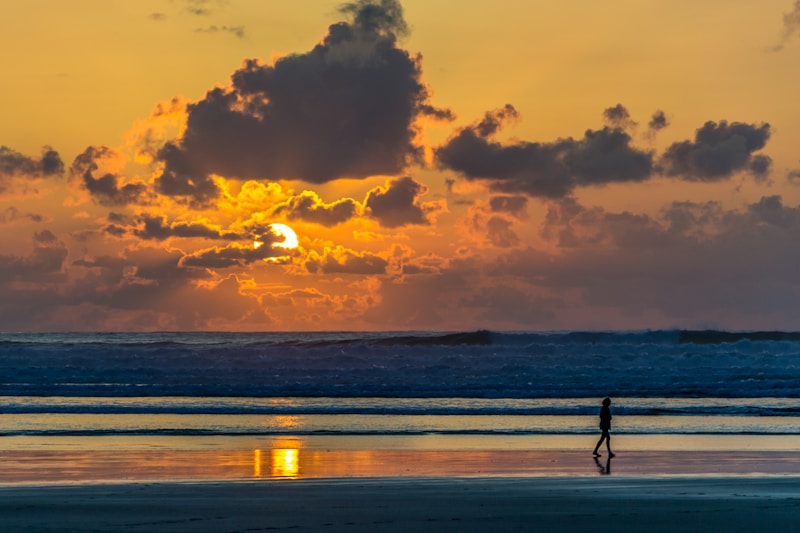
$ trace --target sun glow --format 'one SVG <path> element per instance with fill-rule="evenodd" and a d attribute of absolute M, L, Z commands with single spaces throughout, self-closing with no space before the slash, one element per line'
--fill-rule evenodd
<path fill-rule="evenodd" d="M 297 235 L 292 228 L 284 224 L 278 223 L 273 223 L 268 226 L 271 232 L 279 238 L 283 239 L 272 244 L 273 248 L 293 249 L 298 247 L 299 243 Z M 255 239 L 254 244 L 254 248 L 257 249 L 264 245 L 264 242 Z"/>

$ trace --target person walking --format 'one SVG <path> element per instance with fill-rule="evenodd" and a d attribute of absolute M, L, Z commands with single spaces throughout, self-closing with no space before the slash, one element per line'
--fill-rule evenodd
<path fill-rule="evenodd" d="M 605 440 L 609 456 L 609 458 L 616 455 L 612 453 L 610 444 L 611 438 L 609 432 L 610 430 L 612 417 L 610 409 L 611 400 L 607 397 L 602 402 L 602 406 L 600 412 L 600 424 L 599 426 L 602 431 L 601 437 L 598 442 L 593 452 L 594 457 L 598 457 L 602 455 L 597 451 Z"/>

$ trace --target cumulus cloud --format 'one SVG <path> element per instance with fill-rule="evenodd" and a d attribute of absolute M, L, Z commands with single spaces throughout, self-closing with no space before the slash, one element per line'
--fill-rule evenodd
<path fill-rule="evenodd" d="M 556 204 L 558 213 L 548 219 L 549 232 L 558 238 L 559 254 L 549 255 L 532 248 L 518 248 L 496 259 L 496 265 L 487 270 L 488 275 L 503 275 L 505 280 L 519 279 L 557 295 L 570 294 L 580 302 L 574 308 L 566 310 L 571 321 L 593 322 L 598 313 L 616 316 L 637 327 L 646 327 L 654 322 L 680 324 L 710 317 L 738 327 L 761 328 L 773 324 L 791 324 L 800 308 L 796 296 L 797 283 L 795 266 L 800 260 L 800 250 L 793 244 L 800 233 L 800 207 L 785 205 L 780 197 L 768 196 L 741 208 L 727 210 L 718 202 L 678 202 L 666 209 L 661 217 L 625 212 L 609 212 L 600 207 L 587 207 L 570 201 L 570 205 Z"/>
<path fill-rule="evenodd" d="M 634 147 L 631 136 L 624 130 L 636 125 L 623 105 L 619 104 L 605 110 L 603 114 L 609 126 L 599 130 L 586 130 L 582 139 L 567 138 L 548 143 L 521 141 L 505 144 L 492 140 L 506 121 L 519 117 L 512 105 L 487 113 L 482 121 L 462 129 L 436 150 L 436 158 L 441 167 L 457 171 L 468 180 L 479 180 L 487 184 L 492 192 L 519 193 L 541 198 L 558 199 L 567 197 L 578 187 L 613 183 L 640 182 L 659 174 L 691 181 L 716 181 L 729 178 L 737 172 L 748 171 L 758 181 L 766 180 L 771 169 L 772 160 L 768 155 L 754 153 L 765 147 L 771 133 L 770 124 L 749 124 L 722 120 L 718 123 L 709 121 L 696 131 L 695 139 L 672 143 L 655 165 L 655 153 Z M 649 136 L 669 125 L 668 119 L 662 111 L 656 111 L 649 122 Z"/>
<path fill-rule="evenodd" d="M 738 171 L 749 170 L 758 176 L 763 176 L 768 173 L 771 161 L 766 155 L 754 155 L 755 152 L 765 147 L 771 133 L 770 124 L 749 124 L 722 120 L 718 123 L 709 121 L 696 131 L 694 141 L 675 142 L 667 148 L 660 161 L 663 171 L 670 176 L 678 176 L 691 181 L 715 181 L 727 178 Z"/>
<path fill-rule="evenodd" d="M 749 205 L 747 209 L 747 213 L 752 219 L 755 226 L 763 226 L 763 225 L 786 229 L 795 229 L 800 228 L 800 208 L 792 208 L 784 205 L 781 195 L 764 196 L 757 202 Z"/>
<path fill-rule="evenodd" d="M 296 254 L 295 250 L 284 248 L 278 245 L 285 240 L 285 236 L 278 233 L 268 225 L 264 226 L 256 225 L 248 228 L 247 242 L 232 242 L 223 247 L 213 247 L 199 250 L 183 255 L 178 264 L 183 267 L 200 267 L 210 269 L 218 269 L 234 267 L 243 267 L 256 262 L 265 261 L 272 263 L 286 263 L 291 261 L 291 256 Z M 231 239 L 235 238 L 233 234 L 216 232 L 212 230 L 208 235 L 218 235 L 214 238 Z M 194 232 L 206 231 L 211 228 L 196 225 L 190 230 Z M 171 231 L 175 231 L 177 225 L 172 225 Z M 256 246 L 255 241 L 261 244 Z M 188 226 L 184 231 L 189 230 Z"/>
<path fill-rule="evenodd" d="M 476 240 L 487 242 L 493 246 L 500 248 L 511 248 L 519 245 L 521 241 L 514 229 L 515 220 L 522 220 L 528 218 L 525 209 L 527 202 L 527 196 L 497 196 L 489 199 L 488 203 L 478 202 L 468 208 L 467 216 L 461 221 L 463 229 L 461 237 L 471 237 Z"/>
<path fill-rule="evenodd" d="M 512 196 L 502 195 L 500 196 L 494 196 L 489 199 L 489 206 L 491 211 L 497 213 L 506 213 L 518 219 L 523 220 L 527 218 L 527 207 L 528 199 L 526 196 L 518 195 Z"/>
<path fill-rule="evenodd" d="M 617 105 L 606 109 L 603 113 L 603 116 L 607 124 L 613 127 L 624 129 L 634 128 L 638 124 L 632 119 L 628 110 L 620 102 Z"/>
<path fill-rule="evenodd" d="M 157 157 L 166 164 L 164 171 L 155 181 L 156 190 L 163 195 L 170 196 L 187 197 L 191 203 L 199 205 L 207 204 L 211 200 L 217 197 L 220 191 L 218 186 L 209 174 L 196 170 L 195 166 L 187 157 L 186 153 L 175 145 L 168 143 L 158 152 Z"/>
<path fill-rule="evenodd" d="M 368 192 L 364 203 L 367 214 L 378 220 L 382 226 L 390 228 L 414 224 L 428 225 L 430 222 L 426 216 L 426 207 L 419 202 L 419 197 L 427 193 L 428 189 L 425 185 L 407 176 L 395 179 L 388 180 L 385 186 L 375 188 Z"/>
<path fill-rule="evenodd" d="M 286 257 L 288 251 L 282 248 L 272 247 L 273 243 L 278 241 L 277 237 L 271 241 L 262 237 L 264 244 L 256 248 L 251 244 L 232 243 L 225 247 L 214 247 L 196 251 L 183 256 L 179 262 L 180 266 L 189 267 L 198 267 L 212 269 L 218 269 L 234 267 L 242 267 L 260 261 Z"/>
<path fill-rule="evenodd" d="M 0 276 L 5 280 L 31 280 L 44 281 L 44 276 L 61 273 L 68 252 L 65 245 L 55 234 L 48 230 L 44 230 L 33 235 L 33 251 L 31 255 L 25 256 L 0 254 Z"/>
<path fill-rule="evenodd" d="M 237 232 L 224 231 L 217 227 L 201 222 L 176 221 L 168 224 L 166 217 L 162 215 L 142 214 L 136 217 L 136 226 L 130 231 L 133 235 L 146 240 L 164 240 L 172 237 L 195 238 L 230 240 L 240 240 L 244 237 Z"/>
<path fill-rule="evenodd" d="M 486 223 L 487 236 L 493 245 L 498 247 L 505 248 L 513 247 L 520 244 L 520 240 L 516 233 L 512 230 L 512 222 L 502 217 L 494 216 L 488 219 Z"/>
<path fill-rule="evenodd" d="M 251 58 L 232 75 L 230 87 L 210 89 L 203 100 L 188 104 L 186 130 L 181 138 L 167 144 L 158 155 L 164 166 L 164 172 L 155 182 L 163 194 L 191 196 L 197 201 L 207 201 L 218 192 L 207 176 L 213 174 L 242 179 L 297 179 L 320 184 L 338 178 L 362 178 L 370 176 L 398 174 L 409 163 L 422 160 L 422 149 L 415 139 L 417 132 L 416 121 L 420 116 L 449 117 L 449 113 L 430 105 L 428 88 L 421 82 L 421 59 L 398 47 L 396 37 L 406 29 L 399 2 L 392 0 L 370 0 L 349 4 L 343 9 L 352 20 L 331 25 L 323 40 L 308 53 L 285 56 L 269 66 Z"/>
<path fill-rule="evenodd" d="M 669 121 L 664 111 L 660 110 L 656 110 L 651 117 L 650 121 L 648 122 L 648 126 L 651 132 L 656 132 L 669 126 Z"/>
<path fill-rule="evenodd" d="M 379 256 L 368 252 L 358 252 L 339 246 L 334 249 L 326 249 L 322 255 L 313 251 L 308 254 L 305 262 L 305 266 L 309 273 L 334 274 L 351 274 L 370 275 L 385 274 L 389 261 Z"/>
<path fill-rule="evenodd" d="M 518 142 L 504 145 L 491 139 L 501 128 L 504 121 L 517 116 L 516 109 L 507 105 L 503 109 L 487 113 L 483 120 L 477 124 L 460 130 L 436 151 L 437 160 L 442 167 L 457 171 L 470 180 L 487 181 L 491 190 L 508 193 L 523 193 L 533 196 L 549 198 L 559 198 L 569 195 L 577 186 L 596 185 L 619 182 L 636 182 L 648 179 L 653 171 L 653 154 L 631 147 L 631 137 L 620 127 L 605 127 L 600 130 L 587 130 L 582 139 L 561 139 L 551 143 Z"/>
<path fill-rule="evenodd" d="M 58 153 L 50 147 L 46 146 L 42 149 L 41 157 L 37 159 L 22 154 L 6 146 L 0 146 L 0 194 L 8 190 L 15 178 L 28 179 L 56 176 L 63 174 L 64 170 L 64 165 Z"/>
<path fill-rule="evenodd" d="M 114 159 L 118 157 L 114 150 L 104 146 L 91 146 L 76 157 L 71 167 L 71 172 L 73 179 L 77 179 L 93 198 L 103 205 L 122 206 L 137 203 L 146 203 L 149 199 L 149 187 L 144 183 L 139 181 L 124 183 L 122 176 L 113 172 L 101 172 L 101 176 L 95 178 L 95 173 L 101 169 L 100 165 L 104 159 Z"/>
<path fill-rule="evenodd" d="M 573 198 L 567 198 L 550 204 L 541 235 L 555 242 L 559 247 L 567 249 L 624 248 L 640 246 L 644 249 L 664 243 L 666 235 L 661 224 L 648 215 L 628 212 L 610 213 L 599 207 L 585 207 Z"/>
<path fill-rule="evenodd" d="M 299 220 L 316 223 L 329 227 L 348 221 L 358 214 L 360 207 L 358 202 L 347 197 L 331 203 L 325 203 L 314 191 L 303 191 L 300 195 L 294 196 L 283 202 L 274 208 L 273 214 L 286 216 L 287 220 Z"/>

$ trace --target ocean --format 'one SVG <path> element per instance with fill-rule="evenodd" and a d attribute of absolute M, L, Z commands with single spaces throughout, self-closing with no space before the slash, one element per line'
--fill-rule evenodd
<path fill-rule="evenodd" d="M 601 398 L 611 396 L 615 433 L 646 435 L 673 434 L 800 435 L 800 334 L 777 332 L 735 332 L 668 330 L 632 332 L 469 332 L 169 333 L 0 333 L 0 434 L 8 436 L 219 435 L 285 436 L 330 435 L 595 435 Z"/>

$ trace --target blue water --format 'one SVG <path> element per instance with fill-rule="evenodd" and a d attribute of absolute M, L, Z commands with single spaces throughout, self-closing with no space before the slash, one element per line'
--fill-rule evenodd
<path fill-rule="evenodd" d="M 800 334 L 773 332 L 671 331 L 640 332 L 502 333 L 484 331 L 451 333 L 122 333 L 0 334 L 0 433 L 8 435 L 207 434 L 245 434 L 250 435 L 475 433 L 498 434 L 594 433 L 600 398 L 611 395 L 617 433 L 724 433 L 800 435 Z"/>

